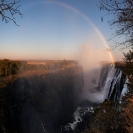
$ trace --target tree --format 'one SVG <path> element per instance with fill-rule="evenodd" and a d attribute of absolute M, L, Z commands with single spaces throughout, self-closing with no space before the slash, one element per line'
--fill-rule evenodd
<path fill-rule="evenodd" d="M 133 93 L 130 92 L 130 96 L 127 97 L 126 102 L 127 100 L 126 107 L 124 109 L 123 113 L 122 111 L 123 118 L 124 116 L 125 122 L 126 122 L 125 127 L 128 132 L 128 133 L 132 133 L 133 131 L 133 95 L 132 97 Z"/>
<path fill-rule="evenodd" d="M 126 73 L 129 77 L 129 79 L 131 74 L 132 76 L 133 72 L 133 51 L 132 50 L 128 50 L 130 51 L 126 53 L 122 53 L 124 54 L 124 59 L 123 59 L 125 62 L 126 63 L 125 70 Z"/>
<path fill-rule="evenodd" d="M 111 48 L 114 49 L 118 47 L 120 47 L 121 51 L 122 50 L 126 48 L 129 48 L 133 46 L 133 0 L 100 0 L 100 7 L 99 5 L 100 10 L 102 10 L 107 11 L 107 15 L 113 15 L 113 17 L 109 22 L 111 26 L 111 27 L 115 29 L 115 33 L 111 39 L 115 38 L 116 37 L 122 37 L 122 40 L 124 36 L 124 41 L 118 42 L 117 40 L 114 46 Z M 104 19 L 102 18 L 101 18 L 102 20 Z"/>
<path fill-rule="evenodd" d="M 13 17 L 17 14 L 21 16 L 22 18 L 22 13 L 21 15 L 19 8 L 21 6 L 17 4 L 21 1 L 15 1 L 15 0 L 12 2 L 10 2 L 10 3 L 5 0 L 0 0 L 0 14 L 2 18 L 2 21 L 5 21 L 7 24 L 9 21 L 13 21 L 18 27 L 18 25 L 15 20 L 15 17 Z"/>
<path fill-rule="evenodd" d="M 18 72 L 20 67 L 20 63 L 16 61 L 13 61 L 5 59 L 4 60 L 0 60 L 0 77 L 3 77 L 11 75 L 17 74 L 17 72 Z"/>
<path fill-rule="evenodd" d="M 86 130 L 87 131 L 83 133 L 119 133 L 121 132 L 126 133 L 126 128 L 124 127 L 125 123 L 124 118 L 122 116 L 121 111 L 122 113 L 122 108 L 120 104 L 118 102 L 110 100 L 105 100 L 104 102 L 99 105 L 101 106 L 96 107 L 94 110 L 93 118 L 90 124 L 90 128 Z"/>

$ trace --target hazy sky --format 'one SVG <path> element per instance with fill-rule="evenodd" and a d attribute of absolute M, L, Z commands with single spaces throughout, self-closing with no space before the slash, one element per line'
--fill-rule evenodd
<path fill-rule="evenodd" d="M 101 57 L 101 60 L 111 60 L 111 53 L 106 51 L 106 46 L 114 43 L 106 40 L 110 39 L 113 33 L 107 21 L 111 16 L 104 17 L 104 21 L 102 23 L 100 18 L 106 14 L 106 13 L 102 11 L 98 8 L 99 0 L 21 0 L 21 5 L 20 9 L 22 14 L 23 14 L 23 18 L 17 15 L 15 16 L 17 24 L 21 26 L 17 26 L 12 22 L 6 23 L 0 20 L 0 58 L 2 59 L 6 58 L 11 59 L 74 59 L 79 58 L 83 56 L 88 56 L 92 59 Z M 122 52 L 116 50 L 112 52 L 115 60 L 122 60 Z M 7 1 L 13 1 L 9 0 Z"/>

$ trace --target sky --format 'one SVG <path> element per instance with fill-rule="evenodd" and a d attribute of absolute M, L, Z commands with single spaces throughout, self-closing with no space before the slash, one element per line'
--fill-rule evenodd
<path fill-rule="evenodd" d="M 0 58 L 3 59 L 28 60 L 34 60 L 57 59 L 76 59 L 87 60 L 97 60 L 98 57 L 102 61 L 121 61 L 123 56 L 122 52 L 116 49 L 111 52 L 105 50 L 110 46 L 113 45 L 114 41 L 108 41 L 112 36 L 114 32 L 109 25 L 108 21 L 113 16 L 108 16 L 104 17 L 104 22 L 101 21 L 101 17 L 107 13 L 100 10 L 98 6 L 99 4 L 99 0 L 20 0 L 20 11 L 23 15 L 23 19 L 18 15 L 14 16 L 16 21 L 19 26 L 17 26 L 12 22 L 6 23 L 0 20 Z M 7 1 L 13 1 L 9 0 Z"/>

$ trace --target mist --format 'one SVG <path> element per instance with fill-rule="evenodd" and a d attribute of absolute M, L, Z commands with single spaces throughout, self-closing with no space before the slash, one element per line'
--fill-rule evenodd
<path fill-rule="evenodd" d="M 84 85 L 82 89 L 81 98 L 83 100 L 88 100 L 94 102 L 103 102 L 106 97 L 106 90 L 105 90 L 102 88 L 98 88 L 99 84 L 100 77 L 102 65 L 102 62 L 109 63 L 111 63 L 111 60 L 107 51 L 102 48 L 97 49 L 91 45 L 87 44 L 83 44 L 85 45 L 82 45 L 79 51 L 78 63 L 82 66 L 83 70 L 84 80 Z"/>
<path fill-rule="evenodd" d="M 44 0 L 40 1 L 25 1 L 20 4 L 22 7 L 23 20 L 16 17 L 16 21 L 20 26 L 13 26 L 11 22 L 5 25 L 2 22 L 1 39 L 1 44 L 0 55 L 1 59 L 0 78 L 0 119 L 1 117 L 0 126 L 0 131 L 14 133 L 63 133 L 71 131 L 60 131 L 68 123 L 72 123 L 73 119 L 73 114 L 78 108 L 80 113 L 76 113 L 77 126 L 82 121 L 84 125 L 85 125 L 80 116 L 78 117 L 79 114 L 85 114 L 89 109 L 87 108 L 95 107 L 105 100 L 110 94 L 110 97 L 117 97 L 118 94 L 115 86 L 120 90 L 115 81 L 119 81 L 121 87 L 125 79 L 121 80 L 122 74 L 120 71 L 110 67 L 113 59 L 112 52 L 106 51 L 110 44 L 105 40 L 109 38 L 109 34 L 110 29 L 105 29 L 106 25 L 105 22 L 101 23 L 99 16 L 99 9 L 90 1 L 76 1 L 76 3 L 70 0 L 62 1 L 61 0 L 53 1 Z M 117 60 L 120 60 L 121 53 L 112 51 Z"/>

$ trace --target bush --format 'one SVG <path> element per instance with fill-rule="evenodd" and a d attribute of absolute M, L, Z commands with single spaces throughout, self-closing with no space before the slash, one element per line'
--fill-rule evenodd
<path fill-rule="evenodd" d="M 19 69 L 20 63 L 16 61 L 13 61 L 5 59 L 4 60 L 0 60 L 0 77 L 3 77 L 11 75 L 16 74 Z"/>

